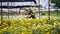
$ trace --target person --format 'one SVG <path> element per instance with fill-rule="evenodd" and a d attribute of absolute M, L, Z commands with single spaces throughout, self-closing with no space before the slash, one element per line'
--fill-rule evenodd
<path fill-rule="evenodd" d="M 34 8 L 30 7 L 29 10 L 28 15 L 32 15 L 30 14 L 34 12 Z"/>
<path fill-rule="evenodd" d="M 37 18 L 35 16 L 34 9 L 35 8 L 31 7 L 29 9 L 28 16 L 29 14 L 29 18 Z"/>

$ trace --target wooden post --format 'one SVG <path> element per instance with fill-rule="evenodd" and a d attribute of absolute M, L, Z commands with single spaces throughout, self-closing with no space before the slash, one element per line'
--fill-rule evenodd
<path fill-rule="evenodd" d="M 16 11 L 13 11 L 13 14 L 15 18 L 15 13 L 14 12 Z M 15 5 L 15 1 L 17 0 L 14 0 L 14 7 Z M 14 8 L 13 10 L 15 10 Z"/>
<path fill-rule="evenodd" d="M 58 18 L 58 7 L 55 7 L 56 15 Z"/>
<path fill-rule="evenodd" d="M 39 3 L 39 19 L 40 17 L 40 0 L 38 1 Z"/>
<path fill-rule="evenodd" d="M 1 24 L 3 24 L 3 19 L 2 8 L 2 0 L 1 1 Z"/>
<path fill-rule="evenodd" d="M 48 18 L 50 21 L 50 0 L 48 0 Z"/>
<path fill-rule="evenodd" d="M 7 5 L 8 7 L 8 20 L 9 18 L 9 1 Z"/>
<path fill-rule="evenodd" d="M 19 9 L 19 16 L 20 14 L 20 7 Z"/>
<path fill-rule="evenodd" d="M 10 10 L 12 17 L 13 18 L 12 6 L 12 0 L 11 2 L 11 9 L 10 7 L 11 11 Z"/>
<path fill-rule="evenodd" d="M 24 3 L 23 5 L 24 0 L 20 0 L 22 1 L 22 8 L 21 9 L 25 8 L 23 7 Z M 23 14 L 22 13 L 22 15 L 23 15 Z"/>

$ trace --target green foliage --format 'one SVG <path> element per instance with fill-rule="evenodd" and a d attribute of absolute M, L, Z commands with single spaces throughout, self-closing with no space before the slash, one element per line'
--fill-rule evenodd
<path fill-rule="evenodd" d="M 60 0 L 51 0 L 51 2 L 56 4 L 55 7 L 59 7 L 60 9 Z"/>
<path fill-rule="evenodd" d="M 47 14 L 43 12 L 41 15 L 45 15 Z"/>

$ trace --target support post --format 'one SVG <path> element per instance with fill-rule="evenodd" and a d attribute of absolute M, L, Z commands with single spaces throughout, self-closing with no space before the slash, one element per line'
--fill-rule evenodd
<path fill-rule="evenodd" d="M 3 24 L 3 19 L 2 8 L 2 0 L 1 1 L 1 24 Z"/>
<path fill-rule="evenodd" d="M 8 7 L 8 20 L 9 18 L 9 1 L 7 5 Z"/>
<path fill-rule="evenodd" d="M 50 0 L 48 0 L 48 18 L 50 21 Z"/>
<path fill-rule="evenodd" d="M 39 1 L 39 19 L 40 17 L 40 0 Z"/>

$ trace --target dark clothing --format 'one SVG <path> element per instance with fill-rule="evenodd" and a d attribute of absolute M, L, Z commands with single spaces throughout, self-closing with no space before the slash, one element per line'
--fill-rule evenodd
<path fill-rule="evenodd" d="M 34 13 L 33 13 L 28 17 L 31 18 L 36 18 Z"/>
<path fill-rule="evenodd" d="M 32 11 L 29 11 L 28 15 L 31 15 Z"/>

